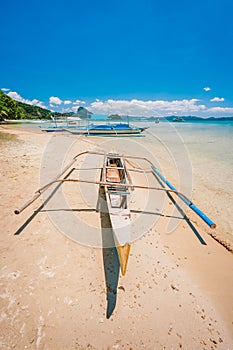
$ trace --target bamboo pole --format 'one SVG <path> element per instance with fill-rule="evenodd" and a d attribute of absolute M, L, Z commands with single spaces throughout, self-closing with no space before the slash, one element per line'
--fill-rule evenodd
<path fill-rule="evenodd" d="M 126 156 L 126 158 L 137 159 L 141 159 L 148 162 L 151 166 L 152 172 L 159 176 L 160 179 L 172 190 L 177 194 L 179 198 L 185 202 L 202 220 L 209 225 L 209 227 L 213 229 L 216 228 L 216 224 L 204 213 L 190 200 L 184 195 L 182 193 L 178 192 L 176 188 L 165 178 L 153 164 L 151 161 L 146 158 L 142 157 L 132 156 Z"/>
<path fill-rule="evenodd" d="M 102 155 L 106 154 L 102 152 L 89 151 L 85 151 L 76 155 L 73 158 L 64 169 L 51 180 L 46 184 L 37 190 L 33 196 L 24 203 L 18 208 L 13 212 L 17 215 L 19 214 L 37 199 L 38 199 L 43 192 L 60 178 L 72 165 L 76 162 L 77 158 L 85 154 L 95 154 Z"/>
<path fill-rule="evenodd" d="M 76 182 L 94 184 L 105 186 L 126 187 L 133 189 L 133 188 L 144 189 L 148 189 L 162 191 L 169 193 L 174 193 L 180 198 L 198 215 L 212 228 L 216 228 L 216 224 L 205 214 L 185 195 L 180 192 L 167 180 L 165 178 L 153 164 L 153 163 L 146 158 L 142 157 L 132 156 L 124 156 L 124 158 L 139 159 L 147 161 L 151 166 L 153 172 L 160 177 L 160 179 L 170 188 L 162 188 L 158 187 L 146 186 L 133 185 L 132 183 L 128 184 L 119 184 L 103 181 L 94 181 L 74 179 L 59 179 L 75 162 L 77 159 L 79 157 L 86 154 L 94 154 L 106 156 L 106 152 L 85 151 L 76 155 L 66 167 L 62 171 L 49 182 L 45 185 L 36 191 L 34 195 L 20 207 L 14 211 L 15 214 L 19 214 L 26 208 L 36 200 L 41 194 L 53 184 L 57 182 Z"/>
<path fill-rule="evenodd" d="M 144 186 L 131 184 L 123 184 L 114 182 L 100 181 L 83 180 L 77 179 L 55 179 L 50 182 L 43 187 L 43 190 L 45 190 L 50 186 L 55 183 L 74 182 L 81 183 L 94 184 L 104 186 L 113 186 L 118 188 L 120 187 L 135 188 L 142 189 L 146 189 L 162 191 L 172 193 L 174 193 L 178 195 L 182 195 L 187 201 L 189 200 L 185 195 L 180 192 L 176 190 L 159 187 L 148 186 Z"/>
<path fill-rule="evenodd" d="M 195 212 L 203 221 L 209 225 L 209 227 L 213 229 L 216 228 L 216 224 L 204 213 L 190 200 L 185 196 L 182 193 L 178 192 L 175 187 L 162 175 L 156 167 L 152 165 L 151 167 L 153 172 L 157 175 L 158 175 L 161 180 L 171 189 L 174 191 L 177 191 L 177 193 L 178 197 Z"/>
<path fill-rule="evenodd" d="M 133 189 L 134 188 L 155 190 L 174 193 L 178 195 L 180 194 L 181 195 L 188 200 L 188 198 L 183 194 L 182 194 L 176 190 L 168 189 L 159 187 L 147 186 L 143 186 L 131 184 L 123 184 L 111 182 L 97 181 L 84 180 L 76 179 L 54 179 L 48 183 L 40 189 L 37 191 L 35 193 L 31 198 L 20 207 L 14 211 L 15 214 L 19 214 L 26 208 L 31 204 L 47 189 L 52 185 L 55 183 L 73 182 L 82 183 L 94 184 L 104 186 L 113 186 L 118 188 L 121 187 L 125 187 Z"/>
<path fill-rule="evenodd" d="M 75 163 L 76 159 L 73 158 L 71 162 L 62 170 L 62 172 L 57 175 L 48 183 L 36 191 L 34 195 L 27 201 L 14 211 L 14 213 L 18 215 L 19 214 L 31 204 L 37 199 L 38 199 L 43 192 L 55 181 L 60 177 Z"/>

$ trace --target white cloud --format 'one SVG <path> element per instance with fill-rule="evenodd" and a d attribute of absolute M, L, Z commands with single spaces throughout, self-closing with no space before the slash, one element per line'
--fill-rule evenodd
<path fill-rule="evenodd" d="M 42 108 L 47 108 L 45 107 L 43 102 L 36 99 L 33 99 L 31 102 L 31 104 Z"/>
<path fill-rule="evenodd" d="M 13 92 L 9 92 L 7 95 L 13 99 L 20 102 L 24 102 L 24 100 L 17 92 L 11 91 Z"/>
<path fill-rule="evenodd" d="M 49 99 L 50 106 L 51 104 L 55 105 L 59 105 L 62 104 L 62 101 L 59 97 L 51 96 Z"/>
<path fill-rule="evenodd" d="M 224 98 L 215 97 L 210 100 L 212 102 L 220 102 L 224 101 Z"/>
<path fill-rule="evenodd" d="M 73 102 L 74 105 L 79 104 L 80 104 L 80 100 L 77 100 Z"/>
<path fill-rule="evenodd" d="M 8 88 L 1 88 L 1 90 L 5 92 L 10 91 L 10 89 Z"/>
<path fill-rule="evenodd" d="M 46 107 L 43 102 L 36 99 L 31 100 L 27 99 L 25 99 L 16 92 L 14 91 L 10 91 L 12 92 L 7 93 L 8 96 L 15 100 L 19 102 L 22 102 L 27 104 L 36 106 L 46 109 Z"/>
<path fill-rule="evenodd" d="M 207 92 L 211 90 L 211 88 L 209 87 L 204 87 L 203 90 L 205 90 Z"/>
<path fill-rule="evenodd" d="M 214 108 L 210 108 L 206 110 L 207 113 L 220 114 L 224 115 L 231 114 L 232 116 L 233 112 L 233 108 L 231 107 L 212 107 Z"/>
<path fill-rule="evenodd" d="M 198 104 L 199 100 L 195 99 L 185 100 L 187 99 L 170 101 L 162 100 L 150 100 L 146 101 L 134 99 L 130 100 L 114 100 L 110 99 L 106 101 L 98 101 L 92 102 L 90 106 L 90 110 L 94 113 L 104 113 L 102 114 L 116 113 L 121 115 L 144 116 L 150 116 L 155 115 L 159 116 L 172 114 L 185 115 L 202 111 L 206 110 L 206 106 L 202 104 Z"/>
<path fill-rule="evenodd" d="M 167 100 L 144 100 L 136 99 L 126 100 L 127 99 L 118 100 L 110 99 L 102 101 L 96 98 L 87 108 L 92 112 L 98 114 L 115 114 L 137 116 L 162 116 L 175 115 L 179 116 L 186 115 L 209 116 L 222 116 L 233 115 L 233 108 L 229 107 L 219 107 L 209 108 L 199 100 L 194 98 L 193 99 Z M 50 107 L 63 112 L 77 111 L 78 107 L 85 104 L 85 102 L 78 99 L 73 102 L 70 100 L 63 100 L 58 97 L 53 96 L 49 97 Z M 6 94 L 17 101 L 23 102 L 28 104 L 45 108 L 44 102 L 34 99 L 31 100 L 23 98 L 20 94 L 15 91 L 10 91 Z M 223 102 L 225 98 L 215 97 L 210 100 L 212 102 Z"/>
<path fill-rule="evenodd" d="M 75 105 L 79 105 L 86 104 L 86 102 L 84 101 L 78 100 L 78 99 L 72 103 Z"/>

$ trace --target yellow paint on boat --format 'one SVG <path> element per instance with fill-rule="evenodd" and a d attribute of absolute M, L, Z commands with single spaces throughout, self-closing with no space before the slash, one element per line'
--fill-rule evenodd
<path fill-rule="evenodd" d="M 127 267 L 128 260 L 130 249 L 130 244 L 127 243 L 123 246 L 117 246 L 118 253 L 119 259 L 122 275 L 125 275 Z"/>

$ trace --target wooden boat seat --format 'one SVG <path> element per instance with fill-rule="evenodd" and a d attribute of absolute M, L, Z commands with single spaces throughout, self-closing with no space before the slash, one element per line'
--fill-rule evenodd
<path fill-rule="evenodd" d="M 120 177 L 119 172 L 118 170 L 113 168 L 114 169 L 107 169 L 106 180 L 109 182 L 115 182 L 120 183 Z"/>
<path fill-rule="evenodd" d="M 112 162 L 108 165 L 112 168 L 108 168 L 107 171 L 106 176 L 106 180 L 109 182 L 115 182 L 120 183 L 120 179 L 119 170 L 114 168 L 117 167 L 117 164 Z"/>

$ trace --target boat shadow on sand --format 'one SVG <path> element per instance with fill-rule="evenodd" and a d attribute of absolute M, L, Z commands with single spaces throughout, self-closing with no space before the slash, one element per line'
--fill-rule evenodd
<path fill-rule="evenodd" d="M 179 213 L 181 214 L 181 218 L 187 223 L 191 230 L 202 245 L 207 245 L 207 244 L 196 228 L 185 213 L 176 200 L 168 191 L 166 194 L 167 196 L 176 208 Z M 165 188 L 164 184 L 162 182 L 156 174 L 153 174 L 156 179 L 162 188 Z"/>
<path fill-rule="evenodd" d="M 104 269 L 105 275 L 106 293 L 107 303 L 106 318 L 110 318 L 116 306 L 118 285 L 120 270 L 120 265 L 118 255 L 113 236 L 113 232 L 107 206 L 106 200 L 105 193 L 103 188 L 99 187 L 98 201 L 96 209 L 68 209 L 74 211 L 98 211 L 100 214 L 101 227 L 102 243 L 102 250 Z M 43 212 L 47 212 L 45 206 L 56 193 L 62 184 L 60 182 L 40 207 L 36 210 L 32 214 L 15 233 L 15 235 L 20 235 L 23 231 L 37 215 L 39 213 Z M 171 194 L 167 193 L 169 198 L 180 213 L 182 217 L 180 218 L 186 221 L 190 228 L 196 236 L 199 241 L 202 245 L 206 245 L 206 243 L 192 223 L 181 208 L 179 206 L 176 201 Z M 142 214 L 149 215 L 157 215 L 166 216 L 166 215 L 157 213 L 145 212 Z M 66 175 L 66 179 L 67 178 L 73 170 L 72 170 Z M 55 209 L 62 211 L 65 209 Z M 163 184 L 160 185 L 163 187 Z"/>
<path fill-rule="evenodd" d="M 110 318 L 114 310 L 116 305 L 118 284 L 120 269 L 120 265 L 118 255 L 113 236 L 113 232 L 107 206 L 105 194 L 104 189 L 100 187 L 99 190 L 99 194 L 98 198 L 97 209 L 100 213 L 101 226 L 102 236 L 102 249 L 105 278 L 107 298 L 107 304 L 106 317 Z"/>
<path fill-rule="evenodd" d="M 114 310 L 116 305 L 118 282 L 119 278 L 120 268 L 119 260 L 117 250 L 114 243 L 113 232 L 111 226 L 110 218 L 108 213 L 105 195 L 104 191 L 100 186 L 97 207 L 96 209 L 68 209 L 74 211 L 93 211 L 93 212 L 97 210 L 100 214 L 101 225 L 102 243 L 102 251 L 104 268 L 105 276 L 106 292 L 107 304 L 106 317 L 110 318 Z M 39 213 L 43 212 L 47 212 L 46 205 L 52 198 L 63 184 L 59 183 L 39 208 L 34 211 L 32 215 L 18 228 L 14 235 L 20 235 L 23 231 L 32 221 Z M 73 170 L 65 177 L 67 178 Z M 54 209 L 62 211 L 65 209 Z"/>

